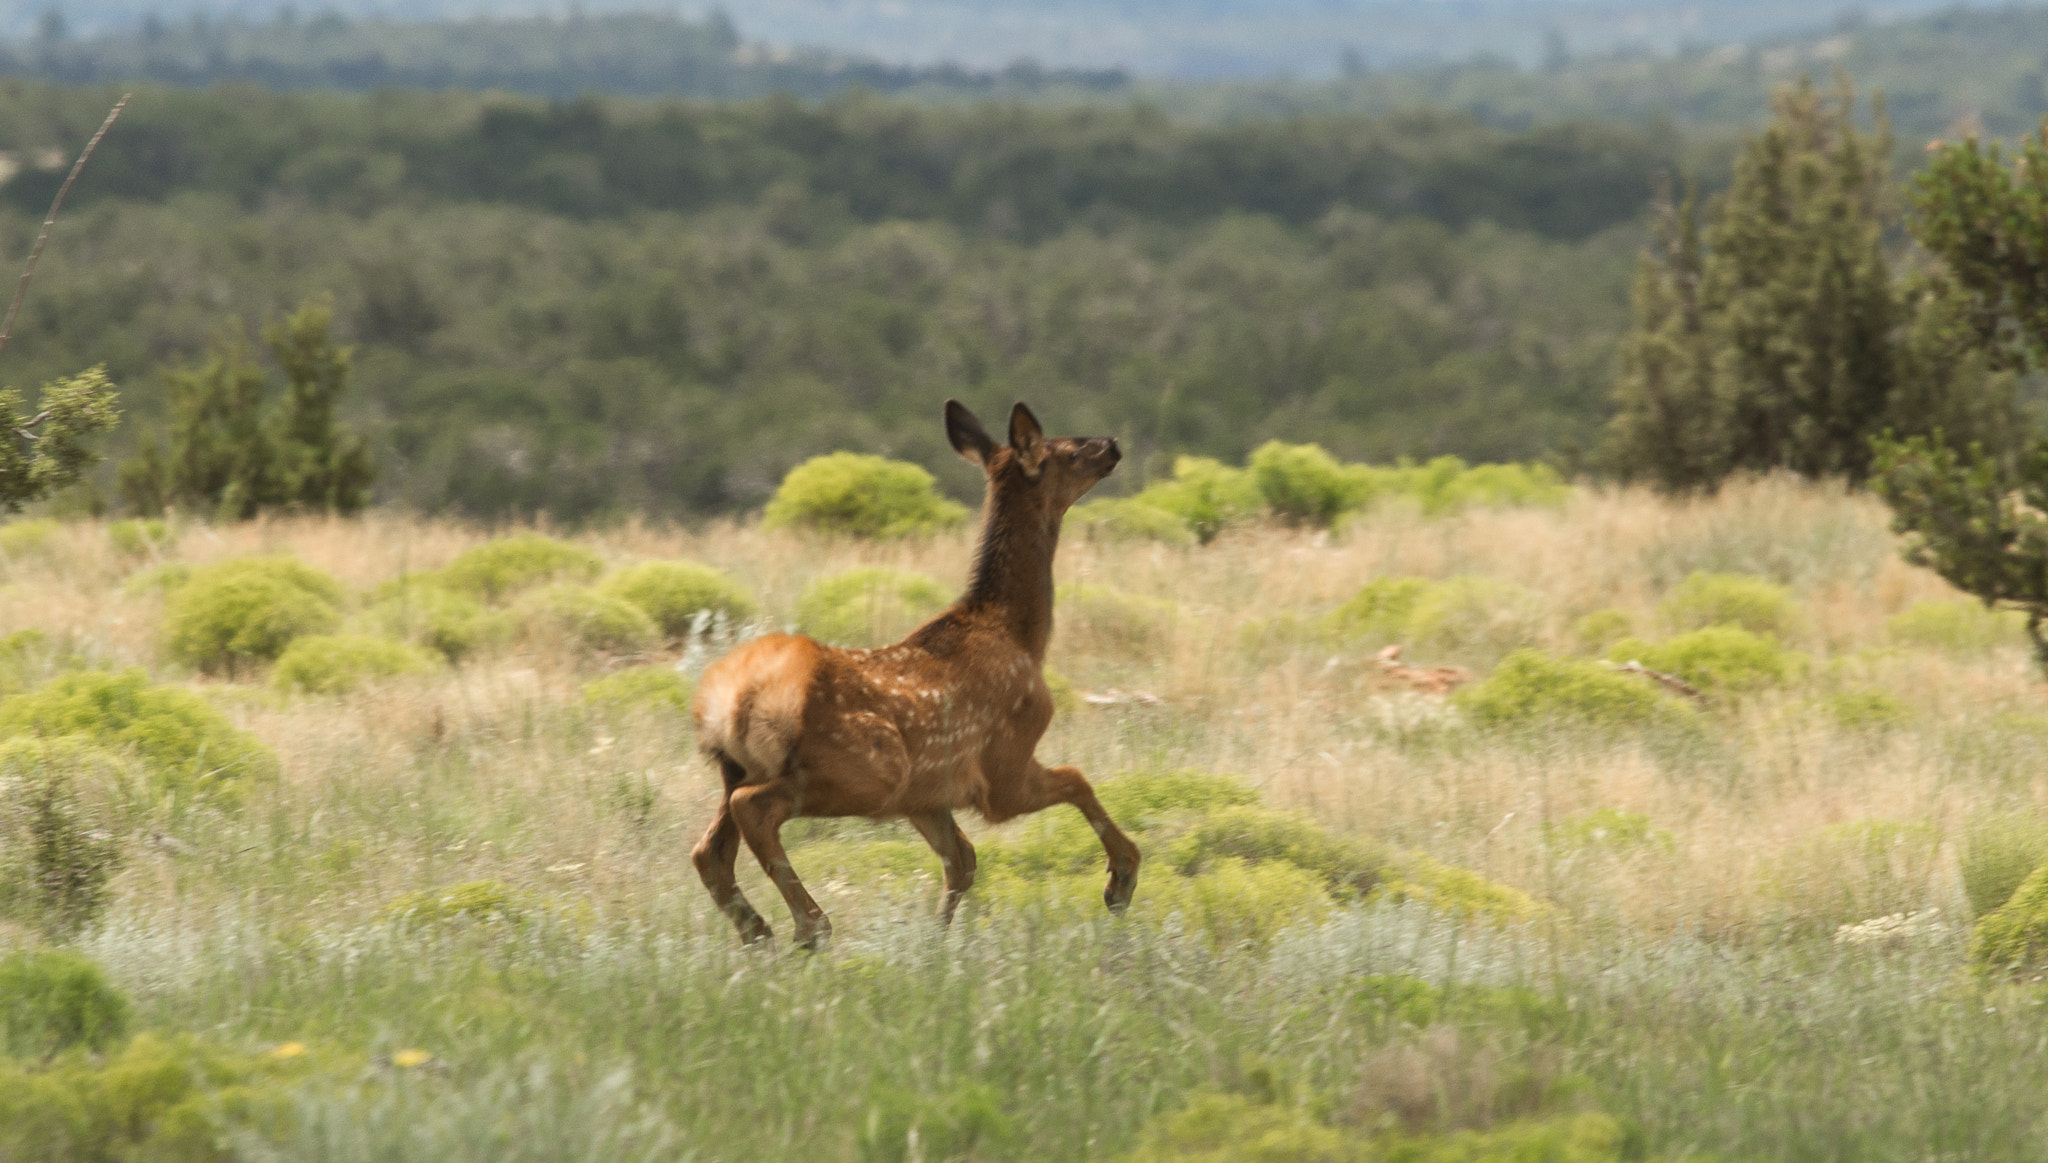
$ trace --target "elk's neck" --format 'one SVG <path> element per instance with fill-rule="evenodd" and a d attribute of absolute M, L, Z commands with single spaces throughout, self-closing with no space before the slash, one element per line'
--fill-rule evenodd
<path fill-rule="evenodd" d="M 1060 517 L 1046 518 L 1038 504 L 1009 502 L 997 492 L 985 502 L 982 529 L 972 572 L 962 604 L 970 609 L 992 613 L 1034 660 L 1043 661 L 1052 628 L 1054 591 L 1052 565 L 1059 533 Z"/>

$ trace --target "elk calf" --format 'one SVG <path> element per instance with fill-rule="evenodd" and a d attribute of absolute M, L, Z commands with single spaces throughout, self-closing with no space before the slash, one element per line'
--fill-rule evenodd
<path fill-rule="evenodd" d="M 1109 862 L 1105 904 L 1121 913 L 1134 892 L 1140 852 L 1107 815 L 1082 772 L 1072 767 L 1043 768 L 1033 754 L 1054 710 L 1041 672 L 1053 620 L 1053 558 L 1066 509 L 1114 469 L 1121 455 L 1114 438 L 1049 438 L 1021 402 L 1011 412 L 1008 445 L 997 445 L 967 408 L 949 399 L 944 414 L 954 450 L 984 470 L 987 482 L 979 543 L 968 587 L 958 602 L 895 645 L 871 650 L 841 650 L 802 636 L 772 633 L 741 645 L 704 672 L 693 707 L 700 749 L 716 762 L 725 783 L 719 812 L 692 855 L 706 887 L 748 943 L 769 939 L 771 929 L 738 888 L 733 868 L 743 839 L 793 911 L 797 943 L 813 949 L 830 935 L 830 922 L 796 876 L 778 834 L 783 823 L 798 816 L 907 818 L 940 857 L 946 886 L 939 917 L 947 922 L 975 878 L 975 853 L 952 813 L 968 807 L 995 823 L 1061 803 L 1079 808 L 1101 839 Z"/>

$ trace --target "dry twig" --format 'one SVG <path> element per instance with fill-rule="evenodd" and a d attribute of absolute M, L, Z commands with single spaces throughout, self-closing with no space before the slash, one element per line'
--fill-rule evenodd
<path fill-rule="evenodd" d="M 1703 703 L 1708 701 L 1705 694 L 1676 675 L 1649 669 L 1637 661 L 1631 660 L 1625 663 L 1604 662 L 1604 666 L 1624 672 L 1643 676 L 1684 697 Z"/>
<path fill-rule="evenodd" d="M 51 233 L 63 202 L 94 151 L 125 107 L 132 94 L 125 94 L 112 108 L 102 124 L 83 149 L 54 198 L 49 211 L 29 255 L 14 298 L 0 329 L 0 351 L 4 351 L 41 254 Z"/>
<path fill-rule="evenodd" d="M 1445 666 L 1427 668 L 1411 667 L 1399 661 L 1403 648 L 1400 644 L 1392 644 L 1381 650 L 1376 657 L 1381 671 L 1388 676 L 1426 694 L 1445 694 L 1472 681 L 1474 677 L 1471 672 L 1459 667 Z"/>

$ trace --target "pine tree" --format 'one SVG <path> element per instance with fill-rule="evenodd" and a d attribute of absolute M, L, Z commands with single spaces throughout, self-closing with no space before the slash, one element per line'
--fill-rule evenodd
<path fill-rule="evenodd" d="M 332 308 L 322 303 L 309 303 L 264 333 L 267 344 L 286 376 L 286 389 L 275 411 L 271 440 L 275 492 L 280 503 L 345 514 L 357 511 L 367 502 L 374 472 L 366 444 L 360 437 L 341 433 L 335 425 L 335 402 L 348 384 L 353 350 L 336 346 L 331 339 Z"/>

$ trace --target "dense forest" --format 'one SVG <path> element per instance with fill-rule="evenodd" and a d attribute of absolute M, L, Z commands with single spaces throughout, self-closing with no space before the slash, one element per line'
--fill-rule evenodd
<path fill-rule="evenodd" d="M 381 500 L 485 515 L 542 510 L 573 520 L 611 512 L 702 513 L 758 504 L 791 463 L 833 447 L 882 451 L 926 462 L 964 494 L 974 483 L 940 441 L 934 402 L 954 393 L 990 411 L 1027 396 L 1064 430 L 1117 432 L 1140 456 L 1120 486 L 1142 485 L 1146 461 L 1184 450 L 1235 458 L 1269 437 L 1319 440 L 1346 457 L 1528 458 L 1588 447 L 1603 419 L 1650 174 L 1684 160 L 1671 133 L 1576 123 L 1510 134 L 1457 115 L 1323 116 L 1222 127 L 1183 124 L 1148 109 L 937 108 L 860 95 L 811 106 L 786 98 L 714 105 L 593 100 L 570 103 L 397 92 L 357 97 L 159 90 L 140 92 L 74 195 L 7 358 L 7 380 L 30 384 L 105 360 L 131 413 L 122 440 L 161 421 L 164 367 L 201 359 L 212 335 L 251 334 L 310 296 L 332 295 L 340 335 L 358 345 L 349 419 L 373 437 Z M 0 144 L 22 169 L 0 192 L 0 254 L 23 254 L 60 173 L 43 165 L 91 131 L 110 93 L 13 81 L 0 86 Z"/>

